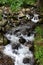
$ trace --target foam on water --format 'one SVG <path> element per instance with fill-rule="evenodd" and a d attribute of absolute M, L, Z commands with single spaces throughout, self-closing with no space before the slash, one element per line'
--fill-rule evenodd
<path fill-rule="evenodd" d="M 13 54 L 13 50 L 11 44 L 7 44 L 9 45 L 6 45 L 4 50 L 3 53 L 9 56 L 14 60 L 15 60 L 14 63 L 16 65 L 32 65 L 30 63 L 26 64 L 23 63 L 23 59 L 26 57 L 29 58 L 33 58 L 33 55 L 31 51 L 29 51 L 29 48 L 23 45 L 20 45 L 22 46 L 18 49 L 17 53 L 18 53 L 20 54 L 15 54 L 15 51 Z"/>
<path fill-rule="evenodd" d="M 19 40 L 21 36 L 27 41 L 25 42 L 32 41 L 34 40 L 34 34 L 33 34 L 29 36 L 21 34 L 21 35 L 17 37 L 16 35 L 5 34 L 5 37 L 8 37 L 6 38 L 12 42 L 10 43 L 19 43 Z"/>
<path fill-rule="evenodd" d="M 14 60 L 14 65 L 33 65 L 33 61 L 32 63 L 33 59 L 33 53 L 28 49 L 30 48 L 26 46 L 21 44 L 20 43 L 19 41 L 20 37 L 23 37 L 26 41 L 27 43 L 29 40 L 32 41 L 34 40 L 34 34 L 32 34 L 29 36 L 21 34 L 20 36 L 16 36 L 16 34 L 14 35 L 15 34 L 6 33 L 5 36 L 8 40 L 10 40 L 11 43 L 5 46 L 4 50 L 3 51 L 4 54 L 9 56 L 10 57 Z M 20 45 L 18 49 L 16 49 L 14 48 L 13 50 L 12 45 L 13 44 L 17 45 L 17 43 L 20 44 Z M 30 59 L 29 63 L 25 63 L 27 64 L 23 63 L 23 59 L 25 58 L 29 58 Z M 18 53 L 15 53 L 16 52 Z"/>
<path fill-rule="evenodd" d="M 19 43 L 19 37 L 18 37 L 15 35 L 11 35 L 6 33 L 5 36 L 6 37 L 8 37 L 6 38 L 12 42 L 10 43 Z"/>
<path fill-rule="evenodd" d="M 3 53 L 11 57 L 12 59 L 14 57 L 15 59 L 16 55 L 17 54 L 13 54 L 13 50 L 12 49 L 11 44 L 7 44 L 9 45 L 6 45 L 4 50 Z"/>
<path fill-rule="evenodd" d="M 39 18 L 38 17 L 39 15 L 38 14 L 34 14 L 34 17 L 30 20 L 35 23 L 39 22 Z"/>
<path fill-rule="evenodd" d="M 25 35 L 20 35 L 28 42 L 29 41 L 33 41 L 34 39 L 34 34 L 33 34 L 29 36 Z"/>

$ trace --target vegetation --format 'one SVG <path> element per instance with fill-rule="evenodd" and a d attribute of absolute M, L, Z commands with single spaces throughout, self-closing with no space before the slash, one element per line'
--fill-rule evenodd
<path fill-rule="evenodd" d="M 43 65 L 43 46 L 37 45 L 35 43 L 35 58 L 39 60 L 36 62 L 40 64 L 38 65 Z"/>
<path fill-rule="evenodd" d="M 25 5 L 28 4 L 32 5 L 37 1 L 35 0 L 0 0 L 0 4 L 2 5 L 6 5 L 10 6 L 11 10 L 14 11 L 18 11 L 22 6 L 24 3 Z"/>
<path fill-rule="evenodd" d="M 42 37 L 43 37 L 43 30 L 41 26 L 37 26 L 35 29 L 36 32 L 39 38 Z"/>
<path fill-rule="evenodd" d="M 38 26 L 37 26 L 35 30 L 37 34 L 35 38 L 34 44 L 36 45 L 34 45 L 35 49 L 35 59 L 38 59 L 37 63 L 39 63 L 39 65 L 43 65 L 43 31 L 42 27 Z"/>

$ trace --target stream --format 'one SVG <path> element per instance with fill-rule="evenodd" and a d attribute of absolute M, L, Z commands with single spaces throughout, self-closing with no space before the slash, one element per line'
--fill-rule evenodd
<path fill-rule="evenodd" d="M 34 47 L 33 48 L 34 44 L 35 31 L 34 30 L 37 24 L 38 21 L 39 23 L 39 19 L 38 16 L 40 16 L 36 13 L 34 14 L 33 15 L 32 19 L 30 15 L 26 15 L 26 16 L 28 19 L 31 18 L 31 20 L 24 24 L 22 24 L 14 28 L 14 27 L 10 30 L 7 31 L 4 35 L 4 37 L 8 39 L 8 41 L 11 41 L 6 45 L 5 45 L 3 50 L 2 51 L 3 54 L 6 55 L 11 58 L 14 64 L 11 65 L 34 65 L 35 61 L 34 59 L 34 55 L 33 53 Z M 2 65 L 1 63 L 0 65 Z M 10 65 L 9 63 L 8 65 Z"/>

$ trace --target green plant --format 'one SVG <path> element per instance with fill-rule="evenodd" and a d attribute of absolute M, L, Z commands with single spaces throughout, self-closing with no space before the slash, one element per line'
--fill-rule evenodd
<path fill-rule="evenodd" d="M 13 2 L 12 0 L 11 9 L 12 11 L 16 11 L 20 10 L 22 3 L 23 5 L 23 0 L 14 0 Z"/>
<path fill-rule="evenodd" d="M 39 59 L 43 57 L 43 47 L 41 46 L 35 45 L 35 58 L 41 60 Z"/>
<path fill-rule="evenodd" d="M 38 25 L 35 29 L 36 33 L 41 37 L 43 37 L 43 29 L 39 26 Z"/>
<path fill-rule="evenodd" d="M 5 4 L 7 1 L 8 0 L 0 0 L 0 4 Z"/>
<path fill-rule="evenodd" d="M 27 4 L 31 4 L 32 5 L 36 3 L 36 0 L 25 0 L 23 1 Z"/>
<path fill-rule="evenodd" d="M 19 11 L 17 10 L 21 9 L 22 5 L 24 4 L 24 5 L 28 4 L 32 5 L 37 1 L 35 0 L 0 0 L 0 4 L 7 5 L 5 4 L 9 5 L 12 11 Z"/>
<path fill-rule="evenodd" d="M 35 46 L 35 58 L 36 60 L 37 58 L 40 63 L 40 65 L 43 65 L 43 46 L 40 46 L 35 44 L 34 48 Z"/>

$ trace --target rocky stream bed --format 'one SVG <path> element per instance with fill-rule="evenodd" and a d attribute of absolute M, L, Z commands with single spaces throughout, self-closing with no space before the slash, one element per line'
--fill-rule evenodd
<path fill-rule="evenodd" d="M 9 12 L 9 10 L 5 7 L 6 8 L 2 8 L 2 21 L 0 21 L 0 36 L 4 35 L 3 36 L 3 42 L 0 41 L 1 45 L 0 43 L 0 65 L 36 65 L 34 55 L 34 38 L 36 34 L 35 30 L 34 32 L 35 27 L 39 24 L 41 19 L 39 18 L 41 18 L 38 12 L 35 11 L 34 8 L 29 8 L 25 9 L 23 8 L 20 12 L 11 14 L 11 12 Z"/>

